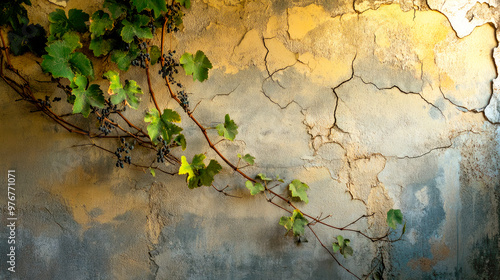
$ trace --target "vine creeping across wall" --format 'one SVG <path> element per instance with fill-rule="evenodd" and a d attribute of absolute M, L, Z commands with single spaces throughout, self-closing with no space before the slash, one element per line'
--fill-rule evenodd
<path fill-rule="evenodd" d="M 246 180 L 245 186 L 253 196 L 262 193 L 266 201 L 289 214 L 280 218 L 278 223 L 285 228 L 286 232 L 300 241 L 307 228 L 338 265 L 357 278 L 361 279 L 338 261 L 337 252 L 346 258 L 354 253 L 349 240 L 340 235 L 335 236 L 328 247 L 316 233 L 315 226 L 322 226 L 335 230 L 353 232 L 373 242 L 393 242 L 401 239 L 406 227 L 403 225 L 401 236 L 396 239 L 389 238 L 399 224 L 403 224 L 403 216 L 400 210 L 392 209 L 387 212 L 387 223 L 390 228 L 383 236 L 373 237 L 360 230 L 350 228 L 357 222 L 372 215 L 363 215 L 342 228 L 324 221 L 332 215 L 322 217 L 300 211 L 300 204 L 310 202 L 307 193 L 309 186 L 298 178 L 286 183 L 279 176 L 272 178 L 261 172 L 254 177 L 242 171 L 243 167 L 254 165 L 255 159 L 251 154 L 238 155 L 238 162 L 234 163 L 228 160 L 216 146 L 222 141 L 234 141 L 238 133 L 238 126 L 227 113 L 224 121 L 213 127 L 204 127 L 194 114 L 196 107 L 191 109 L 185 87 L 175 79 L 183 69 L 186 75 L 192 75 L 194 81 L 202 82 L 207 79 L 212 64 L 202 51 L 191 54 L 186 52 L 179 57 L 176 51 L 165 47 L 166 38 L 181 29 L 184 12 L 191 7 L 190 0 L 105 0 L 102 8 L 91 15 L 77 9 L 64 10 L 58 9 L 48 15 L 49 31 L 45 30 L 41 25 L 30 24 L 24 5 L 31 5 L 30 0 L 17 0 L 0 3 L 0 35 L 2 44 L 0 76 L 19 96 L 69 132 L 79 134 L 90 139 L 93 146 L 109 154 L 116 159 L 116 167 L 121 168 L 130 165 L 149 170 L 154 177 L 158 171 L 170 175 L 186 175 L 187 186 L 191 189 L 208 186 L 230 197 L 225 188 L 216 188 L 215 177 L 224 167 L 214 158 L 205 164 L 205 154 L 197 154 L 190 161 L 183 155 L 180 159 L 171 151 L 187 149 L 186 139 L 179 124 L 182 118 L 176 111 L 159 106 L 151 80 L 155 70 L 165 80 L 165 90 L 198 128 L 209 146 L 226 165 Z M 29 79 L 23 76 L 11 63 L 11 55 L 22 55 L 29 52 L 39 57 L 41 70 L 51 76 L 51 82 L 63 91 L 66 97 L 41 97 L 32 90 Z M 137 110 L 144 92 L 142 87 L 134 80 L 122 80 L 119 75 L 132 67 L 142 67 L 147 80 L 147 90 L 155 107 L 143 117 L 144 123 L 132 123 L 123 112 L 130 109 Z M 80 114 L 87 121 L 96 118 L 97 127 L 87 129 L 67 119 L 67 115 L 56 113 L 51 106 L 64 99 L 72 109 L 72 114 Z M 153 155 L 153 160 L 148 164 L 140 163 L 132 158 L 132 150 L 141 148 Z M 110 59 L 120 71 L 94 68 L 93 61 Z M 107 139 L 118 143 L 118 147 L 114 152 L 95 143 L 93 139 Z M 103 78 L 108 81 L 108 88 L 104 92 L 96 81 L 95 73 L 104 73 Z M 210 129 L 215 129 L 222 140 L 214 142 L 206 132 Z M 179 168 L 177 172 L 170 172 L 162 168 L 166 164 Z M 152 44 L 152 39 L 156 36 L 162 37 L 160 46 Z M 276 191 L 275 187 L 281 187 L 281 191 Z M 368 277 L 373 271 L 363 277 Z"/>

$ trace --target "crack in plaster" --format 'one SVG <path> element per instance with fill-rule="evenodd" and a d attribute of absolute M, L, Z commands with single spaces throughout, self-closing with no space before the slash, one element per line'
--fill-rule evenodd
<path fill-rule="evenodd" d="M 340 99 L 336 90 L 346 83 L 350 81 L 354 78 L 355 74 L 354 63 L 357 57 L 357 52 L 356 52 L 353 59 L 351 63 L 351 75 L 348 79 L 343 81 L 333 88 L 332 87 L 332 91 L 336 98 L 336 102 L 334 110 L 334 122 L 332 126 L 331 125 L 329 133 L 328 138 L 331 136 L 332 132 L 330 132 L 334 129 L 338 129 L 341 132 L 345 134 L 349 134 L 350 133 L 338 127 L 337 122 L 337 116 L 336 116 L 338 105 Z"/>
<path fill-rule="evenodd" d="M 285 67 L 274 70 L 271 74 L 271 72 L 269 69 L 267 58 L 269 54 L 269 49 L 266 44 L 265 40 L 268 39 L 272 39 L 276 37 L 272 37 L 270 38 L 263 38 L 263 45 L 266 50 L 266 53 L 264 57 L 264 62 L 265 66 L 268 76 L 264 81 L 264 82 L 268 79 L 269 79 L 270 77 L 271 81 L 275 82 L 283 89 L 285 89 L 285 87 L 281 85 L 282 84 L 278 81 L 275 81 L 272 76 L 278 72 L 283 71 L 289 68 L 289 67 L 293 67 L 298 61 L 297 59 L 293 64 L 285 66 Z"/>
<path fill-rule="evenodd" d="M 220 96 L 226 96 L 226 97 L 231 95 L 240 85 L 239 83 L 236 87 L 229 92 L 227 93 L 217 94 L 213 96 L 210 100 L 211 101 L 212 101 L 216 98 Z"/>
<path fill-rule="evenodd" d="M 44 207 L 44 208 L 50 215 L 55 223 L 60 227 L 63 232 L 67 231 L 67 229 L 60 224 L 56 219 L 52 212 L 46 207 Z"/>
<path fill-rule="evenodd" d="M 432 148 L 426 152 L 416 156 L 398 156 L 394 157 L 392 156 L 388 156 L 388 158 L 403 159 L 414 159 L 422 157 L 431 153 L 434 151 L 438 150 L 442 150 L 450 148 L 453 146 L 453 140 L 458 137 L 465 133 L 481 134 L 481 132 L 477 132 L 470 129 L 471 130 L 465 130 L 457 132 L 456 135 L 449 137 L 450 144 L 445 146 L 441 146 Z"/>
<path fill-rule="evenodd" d="M 401 92 L 407 95 L 417 95 L 425 102 L 429 105 L 438 110 L 443 118 L 445 118 L 445 117 L 441 109 L 435 105 L 424 98 L 420 93 L 412 92 L 407 92 L 403 90 L 398 86 L 396 85 L 392 85 L 391 87 L 383 88 L 380 87 L 375 84 L 376 83 L 371 82 L 367 82 L 360 76 L 355 75 L 355 77 L 359 78 L 364 84 L 373 86 L 379 90 L 390 90 L 395 88 Z"/>
<path fill-rule="evenodd" d="M 447 97 L 446 96 L 442 90 L 441 85 L 439 85 L 438 88 L 443 98 L 454 106 L 458 108 L 457 109 L 463 112 L 480 113 L 484 112 L 485 107 L 477 109 L 468 109 L 467 107 L 463 106 L 457 104 Z"/>

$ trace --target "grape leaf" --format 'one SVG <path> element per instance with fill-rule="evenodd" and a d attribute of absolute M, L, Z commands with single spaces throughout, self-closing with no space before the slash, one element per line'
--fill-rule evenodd
<path fill-rule="evenodd" d="M 106 30 L 110 30 L 113 29 L 114 23 L 114 21 L 110 18 L 109 14 L 101 10 L 98 10 L 93 14 L 91 18 L 90 31 L 92 35 L 91 36 L 93 39 L 100 36 L 104 35 Z"/>
<path fill-rule="evenodd" d="M 345 258 L 346 258 L 353 255 L 353 251 L 352 247 L 348 246 L 350 245 L 350 241 L 349 239 L 345 239 L 340 235 L 336 237 L 337 240 L 333 242 L 332 246 L 333 248 L 333 252 L 335 253 L 339 251 L 344 257 Z"/>
<path fill-rule="evenodd" d="M 129 51 L 118 50 L 114 51 L 113 52 L 111 56 L 111 60 L 116 63 L 119 69 L 123 71 L 127 71 L 128 70 L 130 66 L 132 61 L 136 58 L 139 53 L 139 50 L 136 44 L 131 44 Z"/>
<path fill-rule="evenodd" d="M 309 188 L 309 186 L 299 180 L 293 180 L 289 185 L 289 190 L 291 191 L 292 197 L 297 197 L 299 198 L 306 203 L 308 203 L 309 202 L 308 197 L 306 192 Z"/>
<path fill-rule="evenodd" d="M 99 85 L 95 84 L 90 85 L 87 89 L 88 83 L 88 78 L 78 73 L 71 83 L 72 93 L 75 97 L 73 108 L 73 114 L 80 113 L 86 118 L 88 117 L 91 111 L 91 107 L 104 108 L 105 106 L 105 101 L 102 90 L 100 89 Z"/>
<path fill-rule="evenodd" d="M 285 181 L 282 179 L 281 179 L 279 174 L 277 174 L 275 179 L 273 180 L 278 181 L 282 183 Z"/>
<path fill-rule="evenodd" d="M 97 38 L 93 38 L 89 46 L 89 49 L 93 51 L 94 55 L 97 57 L 102 55 L 106 55 L 113 49 L 114 45 L 114 40 L 112 39 L 104 39 L 101 37 Z"/>
<path fill-rule="evenodd" d="M 402 224 L 403 220 L 403 215 L 399 209 L 390 209 L 387 213 L 387 220 L 388 226 L 396 230 L 397 224 Z"/>
<path fill-rule="evenodd" d="M 58 9 L 50 14 L 48 18 L 50 23 L 49 29 L 51 36 L 49 37 L 49 41 L 59 38 L 69 31 L 76 31 L 82 33 L 87 32 L 87 26 L 85 22 L 89 21 L 89 15 L 81 10 L 77 9 L 69 9 L 67 18 L 64 10 Z"/>
<path fill-rule="evenodd" d="M 262 173 L 261 173 L 260 173 L 255 177 L 263 181 L 270 181 L 273 179 L 268 177 L 264 174 Z"/>
<path fill-rule="evenodd" d="M 74 50 L 82 46 L 79 40 L 79 36 L 76 34 L 71 32 L 65 34 L 61 40 L 54 41 L 45 48 L 47 54 L 42 56 L 43 60 L 41 64 L 43 71 L 52 73 L 54 78 L 67 78 L 71 81 L 76 74 L 80 74 L 93 77 L 93 68 L 90 60 L 82 53 L 74 53 Z"/>
<path fill-rule="evenodd" d="M 149 52 L 150 54 L 150 59 L 151 65 L 153 65 L 157 63 L 161 55 L 161 51 L 158 46 L 154 45 L 152 46 L 151 47 Z"/>
<path fill-rule="evenodd" d="M 118 104 L 124 101 L 129 106 L 134 109 L 137 109 L 140 101 L 136 94 L 143 94 L 141 89 L 134 80 L 126 80 L 125 85 L 126 86 L 122 86 L 118 73 L 112 70 L 110 70 L 103 75 L 110 81 L 110 85 L 108 91 L 109 95 L 111 95 L 111 102 L 114 104 Z"/>
<path fill-rule="evenodd" d="M 154 12 L 154 18 L 159 17 L 162 11 L 166 12 L 167 10 L 166 5 L 166 1 L 164 0 L 132 0 L 133 5 L 135 6 L 138 12 L 140 12 L 146 9 L 150 10 Z"/>
<path fill-rule="evenodd" d="M 184 155 L 181 158 L 181 165 L 179 169 L 179 175 L 188 174 L 186 180 L 188 183 L 188 187 L 191 189 L 199 187 L 203 185 L 206 186 L 211 186 L 215 175 L 219 173 L 222 167 L 217 161 L 213 160 L 212 159 L 207 167 L 203 162 L 206 155 L 200 154 L 194 156 L 191 164 L 188 163 Z"/>
<path fill-rule="evenodd" d="M 222 166 L 215 160 L 210 160 L 209 164 L 206 168 L 200 169 L 200 181 L 201 185 L 207 186 L 211 186 L 214 180 L 214 176 L 219 173 L 222 169 Z"/>
<path fill-rule="evenodd" d="M 155 177 L 156 174 L 154 169 L 150 167 L 149 170 L 152 176 Z"/>
<path fill-rule="evenodd" d="M 23 26 L 28 24 L 29 22 L 26 8 L 21 4 L 31 5 L 30 0 L 11 0 L 7 1 L 0 1 L 0 26 L 9 25 L 16 31 L 20 30 Z"/>
<path fill-rule="evenodd" d="M 174 141 L 177 145 L 181 146 L 182 150 L 185 150 L 186 148 L 187 143 L 186 142 L 185 136 L 183 134 L 179 134 L 179 135 L 175 137 Z"/>
<path fill-rule="evenodd" d="M 121 21 L 124 26 L 122 29 L 121 34 L 123 41 L 127 43 L 131 43 L 134 39 L 135 36 L 140 39 L 144 38 L 145 39 L 152 39 L 153 37 L 152 32 L 151 34 L 151 29 L 147 27 L 143 27 L 149 24 L 150 18 L 144 15 L 137 15 L 133 17 L 132 23 L 125 19 Z"/>
<path fill-rule="evenodd" d="M 181 165 L 178 173 L 179 175 L 188 174 L 187 178 L 187 182 L 195 176 L 193 168 L 191 166 L 184 155 L 181 158 Z M 193 157 L 193 164 L 195 160 Z M 204 158 L 204 154 L 202 160 L 202 162 Z"/>
<path fill-rule="evenodd" d="M 169 144 L 174 134 L 179 134 L 183 129 L 171 122 L 180 122 L 181 120 L 180 115 L 176 112 L 170 109 L 165 109 L 161 117 L 157 109 L 151 109 L 146 115 L 144 119 L 145 122 L 151 122 L 147 127 L 148 133 L 153 143 L 158 144 L 158 137 L 162 136 L 164 140 Z"/>
<path fill-rule="evenodd" d="M 227 113 L 225 116 L 225 120 L 224 124 L 218 124 L 216 127 L 217 130 L 219 135 L 224 137 L 229 140 L 234 141 L 235 138 L 238 133 L 237 128 L 238 130 L 238 127 L 233 120 L 231 120 L 229 115 Z"/>
<path fill-rule="evenodd" d="M 195 56 L 191 54 L 186 52 L 181 56 L 180 61 L 185 71 L 186 75 L 193 75 L 193 81 L 198 79 L 201 83 L 208 78 L 208 69 L 212 69 L 212 64 L 202 51 L 198 50 Z"/>
<path fill-rule="evenodd" d="M 35 25 L 31 24 L 29 25 L 25 24 L 18 30 L 13 30 L 8 32 L 8 38 L 10 45 L 10 49 L 13 54 L 17 56 L 29 51 L 39 56 L 45 54 L 45 45 L 47 41 L 45 29 L 41 25 L 37 24 Z"/>
<path fill-rule="evenodd" d="M 189 9 L 191 5 L 191 1 L 189 0 L 176 0 L 176 2 L 180 4 L 186 8 Z"/>
<path fill-rule="evenodd" d="M 93 78 L 94 73 L 93 72 L 93 67 L 91 62 L 87 57 L 87 56 L 80 52 L 76 52 L 71 55 L 71 56 L 68 62 L 73 70 L 73 72 L 81 74 L 85 76 L 88 76 Z"/>
<path fill-rule="evenodd" d="M 265 190 L 265 188 L 261 183 L 257 183 L 254 185 L 251 181 L 247 180 L 245 185 L 250 191 L 251 195 L 255 195 Z"/>
<path fill-rule="evenodd" d="M 130 5 L 127 0 L 105 0 L 103 6 L 109 10 L 113 19 L 116 19 L 127 12 L 128 9 L 130 9 Z"/>
<path fill-rule="evenodd" d="M 250 165 L 253 165 L 254 163 L 255 157 L 254 157 L 249 154 L 247 154 L 243 156 L 240 154 L 237 155 L 237 156 L 246 162 Z"/>
<path fill-rule="evenodd" d="M 283 226 L 287 229 L 287 234 L 291 229 L 293 232 L 294 236 L 299 236 L 304 234 L 304 228 L 308 223 L 308 221 L 298 209 L 295 209 L 291 217 L 287 217 L 285 216 L 281 217 L 279 224 Z"/>

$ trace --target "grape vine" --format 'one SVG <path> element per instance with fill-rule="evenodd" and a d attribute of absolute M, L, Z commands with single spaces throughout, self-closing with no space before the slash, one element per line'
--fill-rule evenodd
<path fill-rule="evenodd" d="M 102 8 L 91 15 L 77 9 L 70 9 L 67 14 L 64 10 L 58 9 L 48 15 L 48 33 L 42 26 L 29 23 L 25 6 L 32 3 L 28 0 L 18 0 L 0 4 L 0 34 L 2 45 L 0 76 L 21 98 L 33 104 L 39 110 L 68 131 L 86 136 L 93 142 L 89 145 L 100 149 L 116 159 L 115 167 L 121 168 L 130 165 L 149 170 L 154 177 L 157 171 L 172 175 L 185 175 L 187 186 L 191 189 L 207 186 L 229 195 L 225 190 L 216 188 L 216 176 L 224 167 L 215 159 L 209 159 L 207 164 L 205 154 L 197 154 L 189 161 L 183 154 L 180 159 L 176 155 L 187 148 L 186 139 L 182 133 L 181 116 L 173 110 L 159 107 L 151 81 L 150 69 L 155 66 L 165 82 L 165 89 L 199 129 L 209 146 L 226 165 L 242 177 L 245 186 L 252 196 L 260 194 L 271 204 L 288 213 L 276 222 L 300 242 L 305 237 L 307 227 L 337 264 L 358 279 L 362 279 L 339 262 L 335 254 L 339 253 L 346 258 L 354 253 L 349 240 L 339 235 L 332 237 L 330 247 L 326 246 L 313 229 L 318 224 L 334 230 L 353 232 L 374 242 L 392 242 L 400 240 L 406 230 L 401 210 L 391 209 L 387 214 L 387 222 L 390 229 L 383 236 L 373 237 L 359 230 L 350 227 L 358 221 L 372 215 L 364 215 L 346 226 L 341 227 L 326 223 L 324 218 L 303 212 L 299 205 L 310 202 L 307 193 L 310 186 L 298 179 L 293 179 L 287 185 L 281 177 L 271 178 L 260 172 L 255 178 L 242 171 L 244 166 L 254 165 L 256 158 L 249 154 L 238 154 L 238 161 L 235 165 L 221 153 L 207 133 L 208 129 L 215 129 L 222 140 L 234 141 L 238 134 L 238 126 L 227 113 L 224 120 L 214 127 L 204 127 L 191 111 L 186 87 L 176 80 L 181 69 L 195 81 L 204 82 L 213 65 L 203 51 L 199 50 L 194 54 L 186 52 L 179 57 L 174 49 L 165 47 L 166 35 L 170 36 L 181 29 L 183 15 L 191 6 L 190 0 L 161 0 L 149 1 L 127 0 L 105 0 Z M 98 124 L 89 130 L 69 121 L 52 111 L 52 102 L 61 101 L 62 97 L 49 97 L 37 98 L 28 81 L 10 62 L 10 55 L 23 55 L 26 51 L 42 57 L 41 68 L 65 94 L 67 106 L 72 107 L 72 114 L 80 114 L 89 121 L 96 119 Z M 138 110 L 144 87 L 149 94 L 154 107 L 145 114 L 143 123 L 134 124 L 122 113 L 128 109 Z M 120 73 L 128 71 L 132 67 L 141 67 L 148 81 L 147 86 L 143 87 L 133 80 L 120 80 Z M 154 159 L 148 164 L 137 162 L 132 157 L 132 151 L 137 147 L 150 151 Z M 104 69 L 95 70 L 92 61 L 109 58 L 120 71 Z M 114 140 L 118 145 L 115 151 L 108 150 L 92 141 L 97 138 Z M 96 82 L 95 73 L 104 73 L 103 77 L 109 84 L 106 90 L 101 90 L 101 83 Z M 396 239 L 389 238 L 399 225 L 403 225 L 401 236 Z M 169 172 L 162 169 L 165 164 L 175 167 L 177 172 Z M 161 37 L 161 45 L 157 46 L 152 43 L 155 36 Z M 282 193 L 274 190 L 278 185 L 286 191 Z M 85 36 L 90 37 L 90 42 L 81 39 Z M 4 37 L 4 31 L 8 31 L 7 42 Z M 240 166 L 241 161 L 247 165 Z"/>

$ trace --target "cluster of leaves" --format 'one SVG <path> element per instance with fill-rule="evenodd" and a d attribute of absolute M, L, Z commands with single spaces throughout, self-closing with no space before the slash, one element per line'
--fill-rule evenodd
<path fill-rule="evenodd" d="M 173 140 L 175 135 L 177 135 L 174 141 L 185 149 L 186 147 L 186 143 L 184 135 L 180 133 L 183 129 L 175 124 L 174 123 L 179 123 L 181 119 L 180 115 L 176 112 L 170 109 L 164 109 L 163 114 L 160 115 L 157 109 L 153 108 L 145 115 L 144 121 L 149 123 L 147 130 L 150 137 L 154 144 L 158 144 L 158 137 L 160 136 L 166 141 L 167 145 Z"/>
<path fill-rule="evenodd" d="M 349 239 L 345 239 L 340 235 L 338 235 L 332 245 L 334 254 L 335 253 L 338 252 L 346 258 L 353 255 L 353 250 L 351 246 L 348 245 L 350 245 L 350 241 Z"/>
<path fill-rule="evenodd" d="M 202 186 L 211 186 L 214 180 L 214 176 L 222 170 L 222 166 L 215 160 L 211 159 L 208 167 L 204 163 L 205 155 L 199 154 L 194 156 L 191 163 L 188 163 L 185 156 L 181 156 L 181 166 L 179 170 L 179 174 L 188 174 L 187 178 L 186 178 L 189 188 L 192 189 Z"/>
<path fill-rule="evenodd" d="M 38 24 L 30 24 L 27 15 L 27 11 L 24 5 L 31 5 L 30 0 L 12 0 L 8 1 L 4 1 L 0 2 L 0 26 L 9 26 L 13 29 L 8 32 L 8 37 L 10 44 L 10 50 L 15 55 L 21 55 L 27 52 L 31 52 L 39 56 L 44 55 L 44 46 L 47 40 L 46 37 L 46 33 L 43 27 Z"/>

